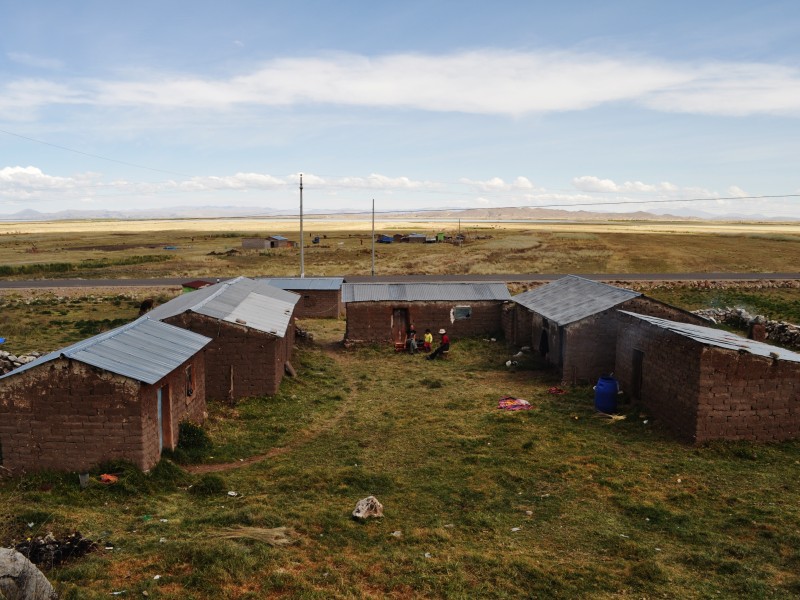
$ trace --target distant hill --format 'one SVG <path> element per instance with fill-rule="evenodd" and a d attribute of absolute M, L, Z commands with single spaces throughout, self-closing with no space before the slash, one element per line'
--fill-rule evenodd
<path fill-rule="evenodd" d="M 717 220 L 732 221 L 799 221 L 798 217 L 767 217 L 759 215 L 739 215 L 717 216 L 699 211 L 680 210 L 673 214 L 657 214 L 643 211 L 629 212 L 604 212 L 522 207 L 507 207 L 503 208 L 450 209 L 414 211 L 379 212 L 380 218 L 411 219 L 456 219 L 500 221 L 515 220 L 606 221 L 612 220 L 671 221 Z M 106 210 L 67 210 L 49 213 L 28 209 L 8 215 L 0 215 L 0 220 L 12 221 L 94 220 L 98 219 L 125 220 L 188 219 L 291 217 L 297 214 L 296 210 L 279 210 L 267 207 L 263 208 L 227 206 L 206 206 L 202 207 L 168 207 L 156 209 Z M 310 218 L 366 218 L 369 212 L 336 209 L 308 211 L 305 215 Z"/>

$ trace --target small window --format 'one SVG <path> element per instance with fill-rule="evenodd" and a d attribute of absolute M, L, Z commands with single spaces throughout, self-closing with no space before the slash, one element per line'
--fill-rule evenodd
<path fill-rule="evenodd" d="M 189 365 L 186 369 L 186 396 L 189 397 L 193 395 L 195 387 L 195 383 L 193 366 Z"/>
<path fill-rule="evenodd" d="M 457 306 L 454 308 L 453 315 L 454 319 L 457 320 L 470 319 L 472 310 L 470 306 Z"/>

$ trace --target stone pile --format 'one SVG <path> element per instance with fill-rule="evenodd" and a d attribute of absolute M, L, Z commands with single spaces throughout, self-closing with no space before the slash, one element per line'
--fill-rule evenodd
<path fill-rule="evenodd" d="M 767 342 L 789 348 L 800 350 L 800 326 L 783 321 L 770 320 L 760 315 L 752 315 L 746 309 L 726 307 L 696 310 L 694 313 L 712 320 L 717 323 L 721 323 L 742 329 L 746 329 L 755 322 L 763 323 L 766 330 Z"/>
<path fill-rule="evenodd" d="M 0 350 L 0 375 L 5 374 L 17 368 L 34 360 L 43 354 L 35 351 L 25 355 L 18 356 L 6 351 Z"/>

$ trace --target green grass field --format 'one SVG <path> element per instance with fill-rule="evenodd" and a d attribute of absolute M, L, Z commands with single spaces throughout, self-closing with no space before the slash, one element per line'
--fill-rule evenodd
<path fill-rule="evenodd" d="M 307 321 L 317 340 L 296 353 L 299 378 L 285 380 L 277 397 L 247 399 L 234 408 L 214 405 L 206 428 L 214 444 L 203 460 L 209 464 L 237 462 L 250 456 L 270 453 L 264 460 L 215 474 L 222 480 L 186 473 L 165 461 L 148 476 L 120 465 L 108 465 L 94 472 L 120 472 L 119 484 L 79 490 L 77 475 L 37 474 L 0 483 L 0 540 L 6 542 L 38 534 L 77 531 L 113 545 L 48 573 L 65 598 L 102 598 L 124 590 L 126 597 L 181 598 L 577 598 L 795 598 L 800 592 L 800 444 L 714 444 L 696 448 L 672 441 L 635 407 L 623 405 L 627 419 L 612 423 L 594 416 L 591 388 L 577 387 L 560 396 L 547 393 L 557 381 L 530 356 L 516 372 L 503 366 L 510 352 L 502 343 L 456 339 L 449 360 L 432 363 L 382 347 L 341 348 L 342 321 Z M 372 493 L 385 505 L 385 518 L 359 524 L 349 516 L 357 501 Z M 295 544 L 277 547 L 252 539 L 241 527 L 273 528 L 290 527 Z M 508 394 L 528 399 L 535 408 L 517 413 L 497 410 L 498 398 Z"/>

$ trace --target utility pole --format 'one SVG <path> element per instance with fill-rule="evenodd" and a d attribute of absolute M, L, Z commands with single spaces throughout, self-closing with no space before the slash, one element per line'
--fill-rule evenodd
<path fill-rule="evenodd" d="M 303 218 L 303 176 L 300 172 L 300 182 L 299 186 L 300 194 L 300 260 L 300 277 L 304 279 L 304 241 Z"/>
<path fill-rule="evenodd" d="M 373 198 L 372 201 L 372 259 L 371 274 L 373 278 L 375 275 L 375 203 Z"/>

